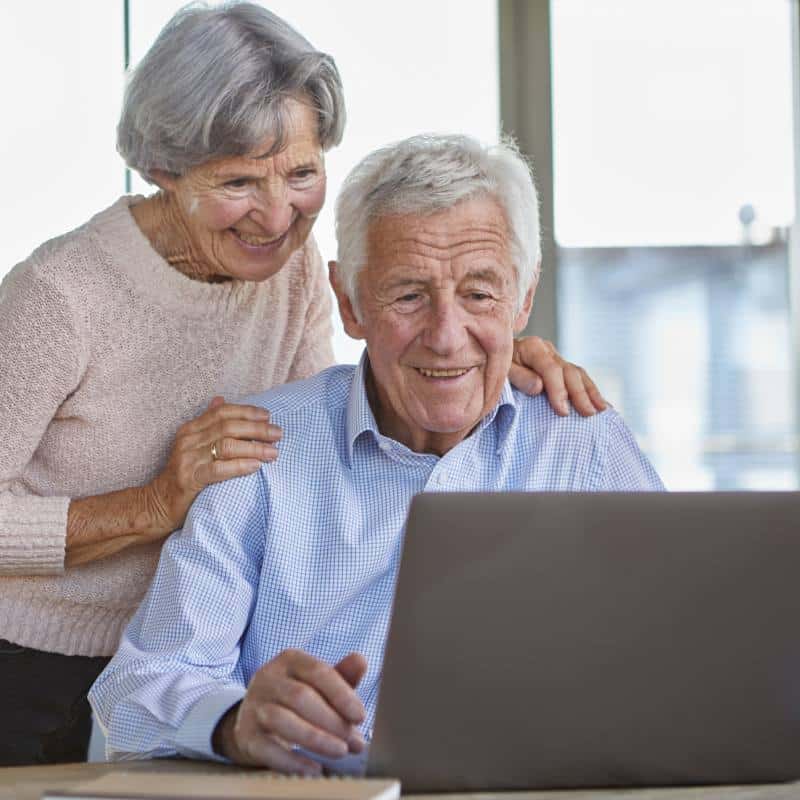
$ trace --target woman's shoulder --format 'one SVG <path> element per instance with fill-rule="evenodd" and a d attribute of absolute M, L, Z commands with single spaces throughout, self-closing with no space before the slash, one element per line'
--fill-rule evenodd
<path fill-rule="evenodd" d="M 49 289 L 71 295 L 73 291 L 84 292 L 105 269 L 102 249 L 99 244 L 96 227 L 97 221 L 115 211 L 121 205 L 119 200 L 109 208 L 102 211 L 72 230 L 49 239 L 38 245 L 28 257 L 12 268 L 2 283 L 6 291 L 19 291 L 34 285 L 40 291 Z"/>

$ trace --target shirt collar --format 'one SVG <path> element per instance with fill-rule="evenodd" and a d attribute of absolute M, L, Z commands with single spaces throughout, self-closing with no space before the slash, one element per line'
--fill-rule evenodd
<path fill-rule="evenodd" d="M 364 432 L 371 431 L 376 438 L 380 435 L 366 392 L 366 379 L 368 367 L 368 361 L 367 352 L 365 348 L 353 375 L 348 397 L 346 416 L 346 436 L 349 461 L 352 466 L 355 441 Z"/>
<path fill-rule="evenodd" d="M 368 366 L 368 355 L 365 349 L 353 375 L 348 397 L 346 416 L 346 437 L 349 461 L 352 467 L 355 442 L 361 434 L 370 431 L 377 440 L 381 436 L 367 396 L 366 381 Z M 517 414 L 517 405 L 511 384 L 505 379 L 498 404 L 479 422 L 476 432 L 483 430 L 497 421 L 498 433 L 498 446 L 502 447 L 507 437 L 508 431 Z"/>

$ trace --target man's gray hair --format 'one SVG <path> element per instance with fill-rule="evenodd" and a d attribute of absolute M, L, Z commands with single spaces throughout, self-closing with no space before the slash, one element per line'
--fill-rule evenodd
<path fill-rule="evenodd" d="M 325 150 L 340 143 L 345 123 L 345 107 L 340 77 L 332 57 L 317 50 L 280 17 L 254 3 L 234 2 L 214 7 L 192 4 L 176 12 L 129 78 L 117 131 L 117 148 L 128 166 L 150 181 L 154 168 L 180 175 L 192 167 L 215 158 L 247 154 L 269 137 L 274 137 L 273 153 L 285 146 L 287 98 L 310 101 L 319 116 L 319 142 Z"/>
<path fill-rule="evenodd" d="M 368 155 L 349 173 L 337 198 L 336 211 L 339 275 L 344 289 L 358 314 L 357 277 L 367 260 L 368 225 L 377 218 L 395 214 L 413 214 L 426 215 L 449 208 L 466 199 L 488 196 L 496 200 L 504 211 L 511 238 L 509 245 L 517 276 L 518 308 L 522 307 L 526 293 L 538 281 L 541 256 L 538 197 L 529 165 L 512 139 L 506 137 L 497 145 L 485 146 L 471 137 L 460 135 L 419 135 L 384 147 Z"/>

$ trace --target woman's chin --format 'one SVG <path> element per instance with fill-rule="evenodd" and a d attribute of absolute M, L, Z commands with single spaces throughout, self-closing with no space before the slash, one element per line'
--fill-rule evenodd
<path fill-rule="evenodd" d="M 259 282 L 271 277 L 277 273 L 286 264 L 294 249 L 291 245 L 288 233 L 275 242 L 267 245 L 255 245 L 247 244 L 235 236 L 233 252 L 228 260 L 227 270 L 230 277 L 239 280 Z"/>

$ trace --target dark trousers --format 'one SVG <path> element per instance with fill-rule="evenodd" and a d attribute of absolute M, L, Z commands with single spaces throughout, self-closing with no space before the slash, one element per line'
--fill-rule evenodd
<path fill-rule="evenodd" d="M 91 729 L 91 711 L 86 696 L 90 687 L 110 659 L 101 657 L 66 656 L 23 647 L 0 639 L 0 754 L 0 766 L 80 762 L 86 760 Z"/>

